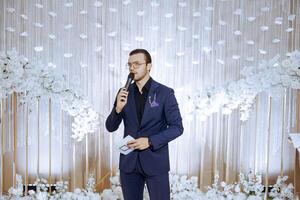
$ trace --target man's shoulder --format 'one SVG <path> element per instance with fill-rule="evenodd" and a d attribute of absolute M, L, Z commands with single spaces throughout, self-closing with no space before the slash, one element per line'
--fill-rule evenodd
<path fill-rule="evenodd" d="M 154 80 L 153 79 L 154 86 L 158 88 L 157 89 L 164 91 L 168 91 L 171 92 L 174 90 L 172 88 L 165 85 Z"/>
<path fill-rule="evenodd" d="M 154 81 L 154 88 L 155 86 L 154 90 L 155 92 L 155 90 L 160 92 L 160 94 L 162 94 L 164 96 L 168 96 L 173 93 L 174 93 L 174 90 L 172 88 L 165 85 L 161 83 Z"/>

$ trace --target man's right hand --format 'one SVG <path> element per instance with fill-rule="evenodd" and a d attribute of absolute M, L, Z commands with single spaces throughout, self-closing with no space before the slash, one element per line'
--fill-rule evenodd
<path fill-rule="evenodd" d="M 117 99 L 116 108 L 115 108 L 117 113 L 120 113 L 126 104 L 127 103 L 128 91 L 127 92 L 125 88 L 121 88 L 117 96 Z"/>

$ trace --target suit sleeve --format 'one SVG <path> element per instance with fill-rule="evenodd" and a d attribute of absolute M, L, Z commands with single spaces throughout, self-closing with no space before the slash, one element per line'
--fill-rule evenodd
<path fill-rule="evenodd" d="M 121 113 L 117 113 L 115 109 L 116 107 L 117 96 L 115 99 L 113 108 L 109 116 L 107 117 L 105 125 L 106 125 L 106 129 L 110 132 L 116 131 L 117 130 L 119 126 L 122 121 L 122 111 Z M 120 91 L 119 89 L 118 94 Z"/>
<path fill-rule="evenodd" d="M 114 107 L 111 112 L 109 116 L 107 117 L 105 125 L 106 125 L 106 129 L 110 132 L 116 131 L 119 127 L 119 126 L 122 121 L 122 114 L 115 111 L 115 107 Z"/>
<path fill-rule="evenodd" d="M 152 150 L 156 150 L 167 144 L 169 142 L 180 136 L 183 132 L 184 129 L 182 124 L 182 120 L 179 109 L 177 101 L 174 94 L 174 90 L 172 88 L 165 102 L 164 108 L 164 112 L 165 114 L 168 127 L 167 129 L 155 135 L 150 136 L 149 138 L 150 142 L 151 140 Z"/>

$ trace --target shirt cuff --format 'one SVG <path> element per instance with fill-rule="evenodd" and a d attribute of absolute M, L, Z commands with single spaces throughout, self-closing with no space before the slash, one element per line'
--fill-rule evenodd
<path fill-rule="evenodd" d="M 114 112 L 116 115 L 120 115 L 121 113 L 122 112 L 118 113 L 117 114 L 116 108 L 114 108 Z"/>
<path fill-rule="evenodd" d="M 148 138 L 149 147 L 152 151 L 153 150 L 153 146 L 152 142 L 150 138 Z"/>

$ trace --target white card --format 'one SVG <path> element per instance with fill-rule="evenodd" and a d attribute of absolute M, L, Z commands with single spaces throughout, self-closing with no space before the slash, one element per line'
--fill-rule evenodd
<path fill-rule="evenodd" d="M 124 155 L 126 155 L 133 151 L 133 149 L 129 148 L 127 145 L 128 142 L 134 140 L 135 140 L 132 136 L 128 135 L 121 141 L 121 143 L 118 148 L 119 152 Z"/>

